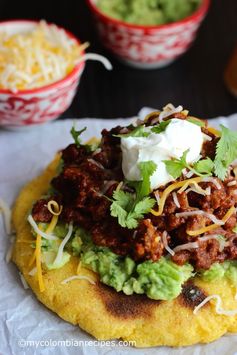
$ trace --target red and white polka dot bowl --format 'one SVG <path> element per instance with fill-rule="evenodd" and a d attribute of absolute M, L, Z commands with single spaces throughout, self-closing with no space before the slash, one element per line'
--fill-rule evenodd
<path fill-rule="evenodd" d="M 26 127 L 44 123 L 55 119 L 63 113 L 70 105 L 75 95 L 85 64 L 85 61 L 77 64 L 71 72 L 64 78 L 51 84 L 39 88 L 28 90 L 20 90 L 15 93 L 9 90 L 0 89 L 0 127 L 17 128 L 22 127 Z M 0 31 L 6 31 L 6 33 L 14 34 L 20 32 L 28 31 L 34 28 L 38 22 L 25 20 L 12 20 L 10 21 L 0 22 Z M 66 31 L 69 38 L 72 38 L 80 44 L 79 40 L 70 33 Z"/>
<path fill-rule="evenodd" d="M 154 26 L 145 26 L 129 24 L 125 22 L 112 18 L 105 14 L 96 6 L 97 0 L 86 0 L 95 18 L 99 34 L 104 45 L 121 60 L 135 67 L 146 69 L 158 68 L 168 65 L 186 51 L 194 40 L 198 29 L 209 8 L 210 0 L 202 0 L 198 9 L 189 16 L 180 21 L 164 25 Z"/>

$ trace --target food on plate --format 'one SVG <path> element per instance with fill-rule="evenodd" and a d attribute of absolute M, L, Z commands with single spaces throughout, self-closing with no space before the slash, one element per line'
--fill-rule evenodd
<path fill-rule="evenodd" d="M 190 15 L 197 9 L 201 2 L 200 0 L 175 0 L 177 1 L 169 0 L 102 0 L 98 0 L 97 3 L 98 8 L 103 12 L 113 18 L 124 21 L 128 23 L 140 25 L 160 25 L 177 21 L 181 20 L 186 17 Z"/>
<path fill-rule="evenodd" d="M 84 50 L 90 45 L 87 43 L 81 44 L 69 33 L 53 24 L 48 24 L 43 20 L 38 23 L 32 21 L 32 28 L 27 31 L 26 30 L 15 33 L 0 31 L 0 89 L 7 89 L 16 92 L 20 90 L 28 90 L 42 87 L 60 80 L 64 78 L 73 71 L 76 65 L 88 59 L 93 59 L 101 61 L 110 70 L 112 65 L 103 57 L 92 53 L 84 55 Z"/>
<path fill-rule="evenodd" d="M 101 140 L 93 139 L 83 145 L 81 136 L 86 128 L 79 130 L 73 127 L 71 131 L 74 142 L 57 154 L 54 160 L 43 173 L 24 188 L 17 199 L 13 213 L 13 221 L 17 236 L 13 253 L 13 259 L 25 279 L 40 301 L 64 319 L 79 326 L 99 339 L 119 338 L 135 341 L 137 346 L 152 346 L 161 345 L 180 346 L 213 341 L 227 332 L 237 332 L 237 228 L 236 214 L 237 196 L 237 170 L 233 162 L 237 157 L 237 133 L 221 125 L 219 130 L 209 127 L 207 121 L 192 116 L 181 106 L 175 107 L 169 103 L 162 111 L 151 112 L 145 119 L 124 127 L 118 126 L 110 130 L 103 129 Z"/>

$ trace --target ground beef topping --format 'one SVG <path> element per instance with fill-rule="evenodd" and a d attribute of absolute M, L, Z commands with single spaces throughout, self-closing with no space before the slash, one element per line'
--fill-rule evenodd
<path fill-rule="evenodd" d="M 189 262 L 197 269 L 208 269 L 215 262 L 220 262 L 237 258 L 237 235 L 233 230 L 237 222 L 237 218 L 235 208 L 225 223 L 221 223 L 214 229 L 197 236 L 192 236 L 187 232 L 198 230 L 213 225 L 213 221 L 205 214 L 201 215 L 180 216 L 179 212 L 202 211 L 214 216 L 220 222 L 229 210 L 237 205 L 237 181 L 232 168 L 229 169 L 227 178 L 223 181 L 217 178 L 199 182 L 198 185 L 201 189 L 201 193 L 193 188 L 186 188 L 180 194 L 177 190 L 167 196 L 161 216 L 156 216 L 151 213 L 146 214 L 144 218 L 140 220 L 137 228 L 133 230 L 119 226 L 117 219 L 111 216 L 110 211 L 111 200 L 113 193 L 124 178 L 121 165 L 122 158 L 119 134 L 129 132 L 132 128 L 119 126 L 109 131 L 103 129 L 101 142 L 95 151 L 90 151 L 84 146 L 79 146 L 72 144 L 62 151 L 62 157 L 63 163 L 61 171 L 51 182 L 54 192 L 53 198 L 60 202 L 64 206 L 59 220 L 66 222 L 71 222 L 88 230 L 91 234 L 93 241 L 96 245 L 109 247 L 114 252 L 120 255 L 130 255 L 134 260 L 139 261 L 149 260 L 156 261 L 178 246 L 189 243 L 197 243 L 199 247 L 180 250 L 171 255 L 172 260 L 179 265 Z M 36 222 L 50 222 L 52 216 L 47 208 L 48 198 L 39 200 L 33 205 L 32 216 Z M 204 133 L 210 137 L 203 145 L 202 156 L 213 158 L 219 137 L 209 132 L 205 125 L 202 129 Z M 167 186 L 151 193 L 151 197 L 159 199 Z M 150 116 L 145 125 L 149 126 L 157 120 L 157 114 Z M 213 235 L 222 235 L 225 239 L 224 246 L 220 247 L 220 242 Z M 173 116 L 180 119 L 186 119 L 186 115 L 182 113 L 177 113 Z M 133 188 L 125 185 L 122 189 L 132 192 Z M 186 178 L 182 176 L 179 181 Z M 164 231 L 166 236 L 164 241 Z M 205 237 L 213 236 L 209 239 Z"/>

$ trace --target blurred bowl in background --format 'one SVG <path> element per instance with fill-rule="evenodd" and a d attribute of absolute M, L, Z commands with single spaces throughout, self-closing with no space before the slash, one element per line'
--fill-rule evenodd
<path fill-rule="evenodd" d="M 98 31 L 103 45 L 124 62 L 134 67 L 145 69 L 151 69 L 163 67 L 169 64 L 181 55 L 186 52 L 196 37 L 196 33 L 209 8 L 210 0 L 201 0 L 201 3 L 197 10 L 189 16 L 179 21 L 163 25 L 153 26 L 134 25 L 120 20 L 115 19 L 102 12 L 97 6 L 97 0 L 86 0 L 95 18 Z"/>
<path fill-rule="evenodd" d="M 83 61 L 75 65 L 75 66 L 70 73 L 63 78 L 59 80 L 44 86 L 35 89 L 19 90 L 16 92 L 6 89 L 0 89 L 0 126 L 11 128 L 26 127 L 46 122 L 55 119 L 63 113 L 70 105 L 74 97 L 83 71 L 86 63 Z M 10 35 L 22 32 L 26 32 L 34 29 L 39 22 L 38 21 L 20 20 L 11 20 L 9 21 L 0 22 L 0 31 L 3 31 Z M 67 31 L 63 29 L 70 40 L 71 38 L 79 45 L 81 44 L 76 37 Z M 82 55 L 85 53 L 82 50 Z"/>

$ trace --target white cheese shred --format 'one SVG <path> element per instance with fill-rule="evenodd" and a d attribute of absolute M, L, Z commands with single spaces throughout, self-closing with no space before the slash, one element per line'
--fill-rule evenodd
<path fill-rule="evenodd" d="M 159 207 L 160 197 L 159 192 L 157 189 L 154 193 L 155 199 L 156 197 L 157 204 Z"/>
<path fill-rule="evenodd" d="M 207 303 L 211 300 L 214 299 L 216 300 L 215 310 L 217 314 L 229 316 L 233 316 L 237 314 L 237 309 L 233 310 L 224 310 L 222 307 L 222 300 L 220 296 L 218 295 L 211 295 L 207 297 L 199 304 L 199 305 L 195 307 L 193 313 L 196 315 L 199 310 Z"/>
<path fill-rule="evenodd" d="M 179 113 L 183 111 L 183 108 L 180 104 L 179 106 L 175 108 L 175 106 L 170 103 L 171 104 L 166 105 L 160 113 L 159 118 L 160 122 L 161 121 L 165 118 L 170 117 L 168 116 L 172 115 L 176 113 Z"/>
<path fill-rule="evenodd" d="M 101 62 L 107 70 L 111 70 L 113 69 L 112 65 L 109 60 L 105 57 L 101 55 L 94 53 L 88 53 L 82 56 L 77 60 L 77 64 L 79 64 L 81 62 L 89 60 L 92 60 Z"/>
<path fill-rule="evenodd" d="M 174 192 L 172 193 L 173 199 L 173 200 L 177 208 L 180 208 L 180 204 L 178 199 L 177 194 L 178 193 Z"/>
<path fill-rule="evenodd" d="M 221 189 L 221 185 L 220 184 L 217 180 L 216 178 L 210 177 L 205 177 L 204 179 L 203 177 L 203 182 L 212 182 L 217 188 L 219 190 Z"/>
<path fill-rule="evenodd" d="M 6 261 L 6 263 L 9 263 L 11 261 L 14 245 L 15 237 L 12 237 L 10 241 L 10 245 L 7 251 L 5 259 Z"/>
<path fill-rule="evenodd" d="M 63 250 L 66 244 L 69 240 L 72 234 L 73 230 L 73 223 L 70 223 L 69 226 L 68 231 L 66 235 L 62 241 L 58 249 L 57 255 L 54 261 L 55 264 L 61 263 L 61 262 L 63 255 Z"/>
<path fill-rule="evenodd" d="M 7 235 L 10 235 L 11 233 L 11 210 L 4 200 L 0 198 L 0 212 L 2 211 L 4 219 L 4 224 Z"/>
<path fill-rule="evenodd" d="M 164 245 L 164 247 L 167 251 L 167 252 L 173 256 L 175 255 L 175 252 L 168 246 L 167 237 L 167 233 L 165 230 L 162 235 L 162 241 Z"/>
<path fill-rule="evenodd" d="M 97 284 L 96 283 L 94 280 L 87 276 L 83 275 L 74 275 L 72 276 L 67 278 L 62 281 L 61 284 L 67 284 L 67 283 L 77 279 L 78 280 L 86 280 L 93 285 Z"/>
<path fill-rule="evenodd" d="M 186 175 L 184 175 L 188 178 L 187 179 L 191 178 L 194 174 L 192 171 L 188 171 L 190 172 L 186 173 Z"/>
<path fill-rule="evenodd" d="M 217 219 L 215 215 L 211 214 L 201 210 L 196 210 L 192 211 L 176 213 L 177 218 L 178 217 L 187 217 L 197 215 L 202 215 L 208 218 L 215 224 L 220 225 L 224 225 L 225 223 L 224 221 Z"/>
<path fill-rule="evenodd" d="M 212 141 L 212 137 L 204 133 L 203 132 L 204 139 L 207 141 Z"/>
<path fill-rule="evenodd" d="M 182 250 L 186 250 L 197 249 L 199 246 L 198 242 L 191 242 L 189 243 L 183 244 L 176 247 L 175 247 L 173 251 L 175 252 L 175 253 L 180 251 Z"/>
<path fill-rule="evenodd" d="M 191 242 L 176 246 L 173 250 L 176 253 L 182 250 L 188 250 L 195 249 L 199 248 L 199 243 L 197 242 L 203 242 L 214 239 L 218 241 L 220 245 L 219 250 L 222 251 L 228 244 L 229 243 L 224 240 L 220 239 L 220 236 L 215 234 L 216 235 L 210 235 L 199 238 L 198 239 L 197 241 L 193 242 Z"/>
<path fill-rule="evenodd" d="M 33 215 L 29 215 L 27 219 L 30 224 L 35 232 L 36 233 L 40 235 L 44 238 L 50 240 L 55 240 L 59 239 L 55 236 L 54 236 L 51 234 L 44 233 L 44 232 L 40 230 L 37 224 L 34 220 L 32 216 Z"/>
<path fill-rule="evenodd" d="M 33 276 L 37 273 L 37 268 L 35 267 L 29 271 L 28 275 Z"/>
<path fill-rule="evenodd" d="M 237 182 L 234 180 L 230 182 L 227 184 L 228 187 L 233 186 L 235 186 Z"/>
<path fill-rule="evenodd" d="M 20 278 L 23 285 L 24 289 L 29 289 L 29 287 L 23 275 L 19 272 Z"/>

